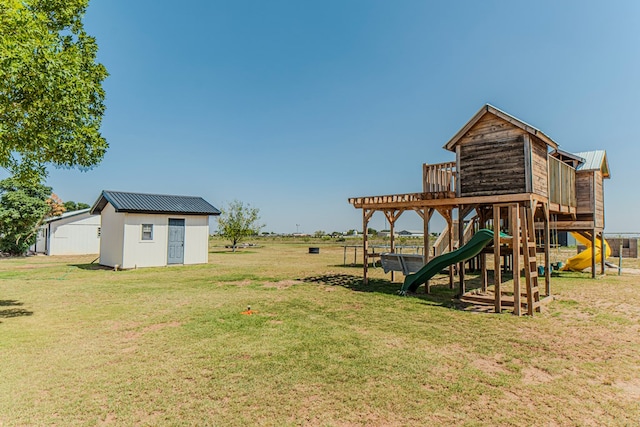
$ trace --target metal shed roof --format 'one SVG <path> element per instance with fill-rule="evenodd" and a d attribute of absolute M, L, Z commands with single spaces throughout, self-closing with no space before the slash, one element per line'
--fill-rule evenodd
<path fill-rule="evenodd" d="M 576 170 L 580 171 L 601 170 L 604 178 L 609 178 L 610 176 L 608 163 L 605 150 L 596 150 L 584 152 L 574 153 L 575 155 L 584 159 L 584 162 L 579 165 Z"/>
<path fill-rule="evenodd" d="M 110 191 L 104 190 L 91 209 L 91 214 L 100 214 L 108 202 L 113 206 L 116 212 L 136 213 L 198 215 L 219 215 L 220 211 L 202 198 L 194 196 L 165 195 Z"/>
<path fill-rule="evenodd" d="M 74 211 L 66 212 L 65 212 L 60 215 L 54 217 L 50 217 L 43 220 L 43 224 L 49 223 L 75 216 L 80 215 L 86 213 L 87 213 L 91 210 L 88 208 L 84 209 Z"/>

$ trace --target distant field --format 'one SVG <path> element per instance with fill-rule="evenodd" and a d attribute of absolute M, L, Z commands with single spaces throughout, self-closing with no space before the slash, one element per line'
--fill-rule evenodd
<path fill-rule="evenodd" d="M 372 281 L 368 286 L 361 285 L 361 265 L 344 265 L 344 250 L 336 241 L 260 239 L 258 245 L 232 254 L 221 240 L 212 240 L 208 265 L 144 269 L 114 272 L 91 264 L 96 256 L 0 258 L 0 426 L 75 425 L 363 426 L 488 425 L 628 426 L 640 425 L 640 275 L 609 273 L 592 281 L 587 273 L 565 273 L 553 279 L 552 288 L 556 299 L 534 318 L 480 313 L 464 310 L 450 298 L 455 293 L 446 286 L 434 286 L 432 295 L 397 296 L 401 278 L 392 284 L 380 268 L 370 270 Z M 637 260 L 623 260 L 628 272 L 640 268 Z M 308 254 L 309 246 L 320 247 L 320 254 Z M 446 283 L 446 277 L 437 277 L 432 283 Z M 254 315 L 242 315 L 250 304 Z M 351 248 L 347 264 L 354 260 Z"/>

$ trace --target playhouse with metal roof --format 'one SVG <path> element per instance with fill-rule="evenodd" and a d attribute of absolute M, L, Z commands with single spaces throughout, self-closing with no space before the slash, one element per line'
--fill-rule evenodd
<path fill-rule="evenodd" d="M 610 176 L 606 153 L 602 150 L 572 154 L 561 150 L 556 142 L 537 128 L 487 103 L 442 147 L 456 154 L 454 161 L 435 164 L 423 164 L 423 192 L 350 198 L 349 203 L 362 211 L 363 230 L 367 230 L 369 221 L 374 212 L 383 212 L 390 224 L 391 253 L 394 253 L 394 224 L 405 211 L 414 211 L 422 217 L 424 225 L 424 269 L 406 276 L 402 291 L 413 291 L 424 282 L 429 293 L 429 279 L 448 265 L 450 286 L 454 288 L 454 264 L 459 276 L 459 298 L 466 301 L 495 305 L 496 312 L 511 306 L 516 314 L 539 312 L 540 305 L 551 297 L 550 250 L 552 232 L 560 230 L 578 233 L 593 249 L 588 257 L 592 275 L 596 275 L 596 265 L 599 260 L 603 273 L 605 258 L 598 249 L 607 247 L 603 237 L 604 224 L 604 180 Z M 447 221 L 448 249 L 451 254 L 428 267 L 433 254 L 428 237 L 430 219 L 436 211 Z M 467 293 L 465 287 L 465 265 L 471 260 L 480 267 L 482 287 L 472 293 Z M 364 241 L 363 275 L 366 284 L 370 254 L 365 232 Z M 505 262 L 513 273 L 513 284 L 505 288 L 501 272 Z M 487 257 L 493 253 L 493 284 L 488 284 Z M 544 270 L 544 287 L 538 285 L 538 274 Z M 457 227 L 458 243 L 454 244 L 454 223 Z M 482 228 L 484 237 L 471 237 Z M 465 239 L 473 243 L 473 248 L 465 244 Z M 538 252 L 544 260 L 538 261 Z"/>

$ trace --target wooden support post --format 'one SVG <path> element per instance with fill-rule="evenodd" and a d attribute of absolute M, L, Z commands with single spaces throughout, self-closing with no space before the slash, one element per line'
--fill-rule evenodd
<path fill-rule="evenodd" d="M 431 216 L 433 212 L 433 209 L 425 209 L 423 220 L 423 254 L 425 266 L 429 262 L 430 252 L 430 246 L 429 225 Z M 428 294 L 430 293 L 430 284 L 428 279 L 425 283 L 425 293 Z"/>
<path fill-rule="evenodd" d="M 373 210 L 363 209 L 363 282 L 365 285 L 368 284 L 368 237 L 367 233 L 368 227 L 368 223 L 372 216 L 374 212 Z"/>
<path fill-rule="evenodd" d="M 597 239 L 596 234 L 596 230 L 594 229 L 592 230 L 591 239 L 592 250 L 591 253 L 591 265 L 592 275 L 591 273 L 592 278 L 596 278 L 596 243 Z"/>
<path fill-rule="evenodd" d="M 459 204 L 458 209 L 458 248 L 461 248 L 464 244 L 464 215 L 464 206 Z M 458 266 L 459 276 L 459 293 L 458 297 L 461 298 L 466 291 L 465 286 L 465 261 L 461 261 Z"/>
<path fill-rule="evenodd" d="M 452 214 L 453 208 L 448 206 L 444 207 L 434 207 L 446 221 L 447 225 L 448 239 L 449 251 L 453 251 L 453 223 Z M 452 289 L 454 288 L 454 269 L 453 265 L 449 265 L 449 288 Z"/>
<path fill-rule="evenodd" d="M 550 297 L 551 293 L 551 276 L 550 253 L 551 238 L 550 231 L 550 219 L 549 206 L 548 202 L 543 204 L 544 224 L 544 239 L 545 243 L 544 250 L 544 260 L 545 282 L 545 295 Z"/>
<path fill-rule="evenodd" d="M 606 274 L 605 273 L 606 253 L 605 242 L 603 231 L 600 234 L 600 239 L 601 257 L 601 261 L 600 265 L 601 267 L 600 274 L 602 275 Z"/>
<path fill-rule="evenodd" d="M 449 251 L 453 251 L 453 220 L 449 218 L 448 223 L 448 229 Z M 450 289 L 454 289 L 454 266 L 450 264 L 449 269 L 449 287 Z"/>
<path fill-rule="evenodd" d="M 429 227 L 429 223 L 434 211 L 434 208 L 425 208 L 424 210 L 420 210 L 416 209 L 416 212 L 420 215 L 423 220 L 423 254 L 425 266 L 429 262 L 430 256 L 430 248 Z M 430 293 L 430 289 L 429 280 L 425 284 L 425 291 L 428 295 Z"/>
<path fill-rule="evenodd" d="M 483 293 L 487 293 L 488 284 L 487 263 L 487 259 L 486 254 L 484 251 L 480 253 L 479 262 L 480 262 L 481 278 L 481 289 Z M 480 219 L 479 227 L 483 229 L 486 228 L 487 222 L 487 217 L 486 210 L 482 209 L 477 211 Z"/>
<path fill-rule="evenodd" d="M 384 210 L 384 214 L 389 222 L 390 226 L 390 252 L 395 254 L 395 222 L 405 210 L 399 210 L 393 209 L 395 210 Z M 391 271 L 391 281 L 393 282 L 395 277 L 394 272 L 395 271 Z"/>
<path fill-rule="evenodd" d="M 494 236 L 494 281 L 495 303 L 495 313 L 502 313 L 501 298 L 501 273 L 500 262 L 501 258 L 500 251 L 500 206 L 494 204 L 493 208 Z"/>
<path fill-rule="evenodd" d="M 520 270 L 520 248 L 523 247 L 521 239 L 520 226 L 525 223 L 520 216 L 519 207 L 518 203 L 509 207 L 510 211 L 510 229 L 512 237 L 512 244 L 513 264 L 512 268 L 513 274 L 513 282 L 514 288 L 513 292 L 514 302 L 514 315 L 521 316 L 521 309 Z"/>
<path fill-rule="evenodd" d="M 395 221 L 393 220 L 389 220 L 390 228 L 390 251 L 391 253 L 395 253 L 395 229 L 394 225 Z M 392 269 L 391 274 L 391 282 L 394 282 L 395 278 L 395 273 Z M 386 216 L 386 211 L 385 214 Z"/>

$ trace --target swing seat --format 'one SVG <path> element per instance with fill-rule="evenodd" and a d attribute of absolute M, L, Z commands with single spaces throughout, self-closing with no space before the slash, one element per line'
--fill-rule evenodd
<path fill-rule="evenodd" d="M 414 273 L 424 266 L 424 256 L 417 254 L 382 253 L 380 256 L 382 267 L 385 273 L 392 271 L 401 271 L 405 276 L 409 274 Z"/>

